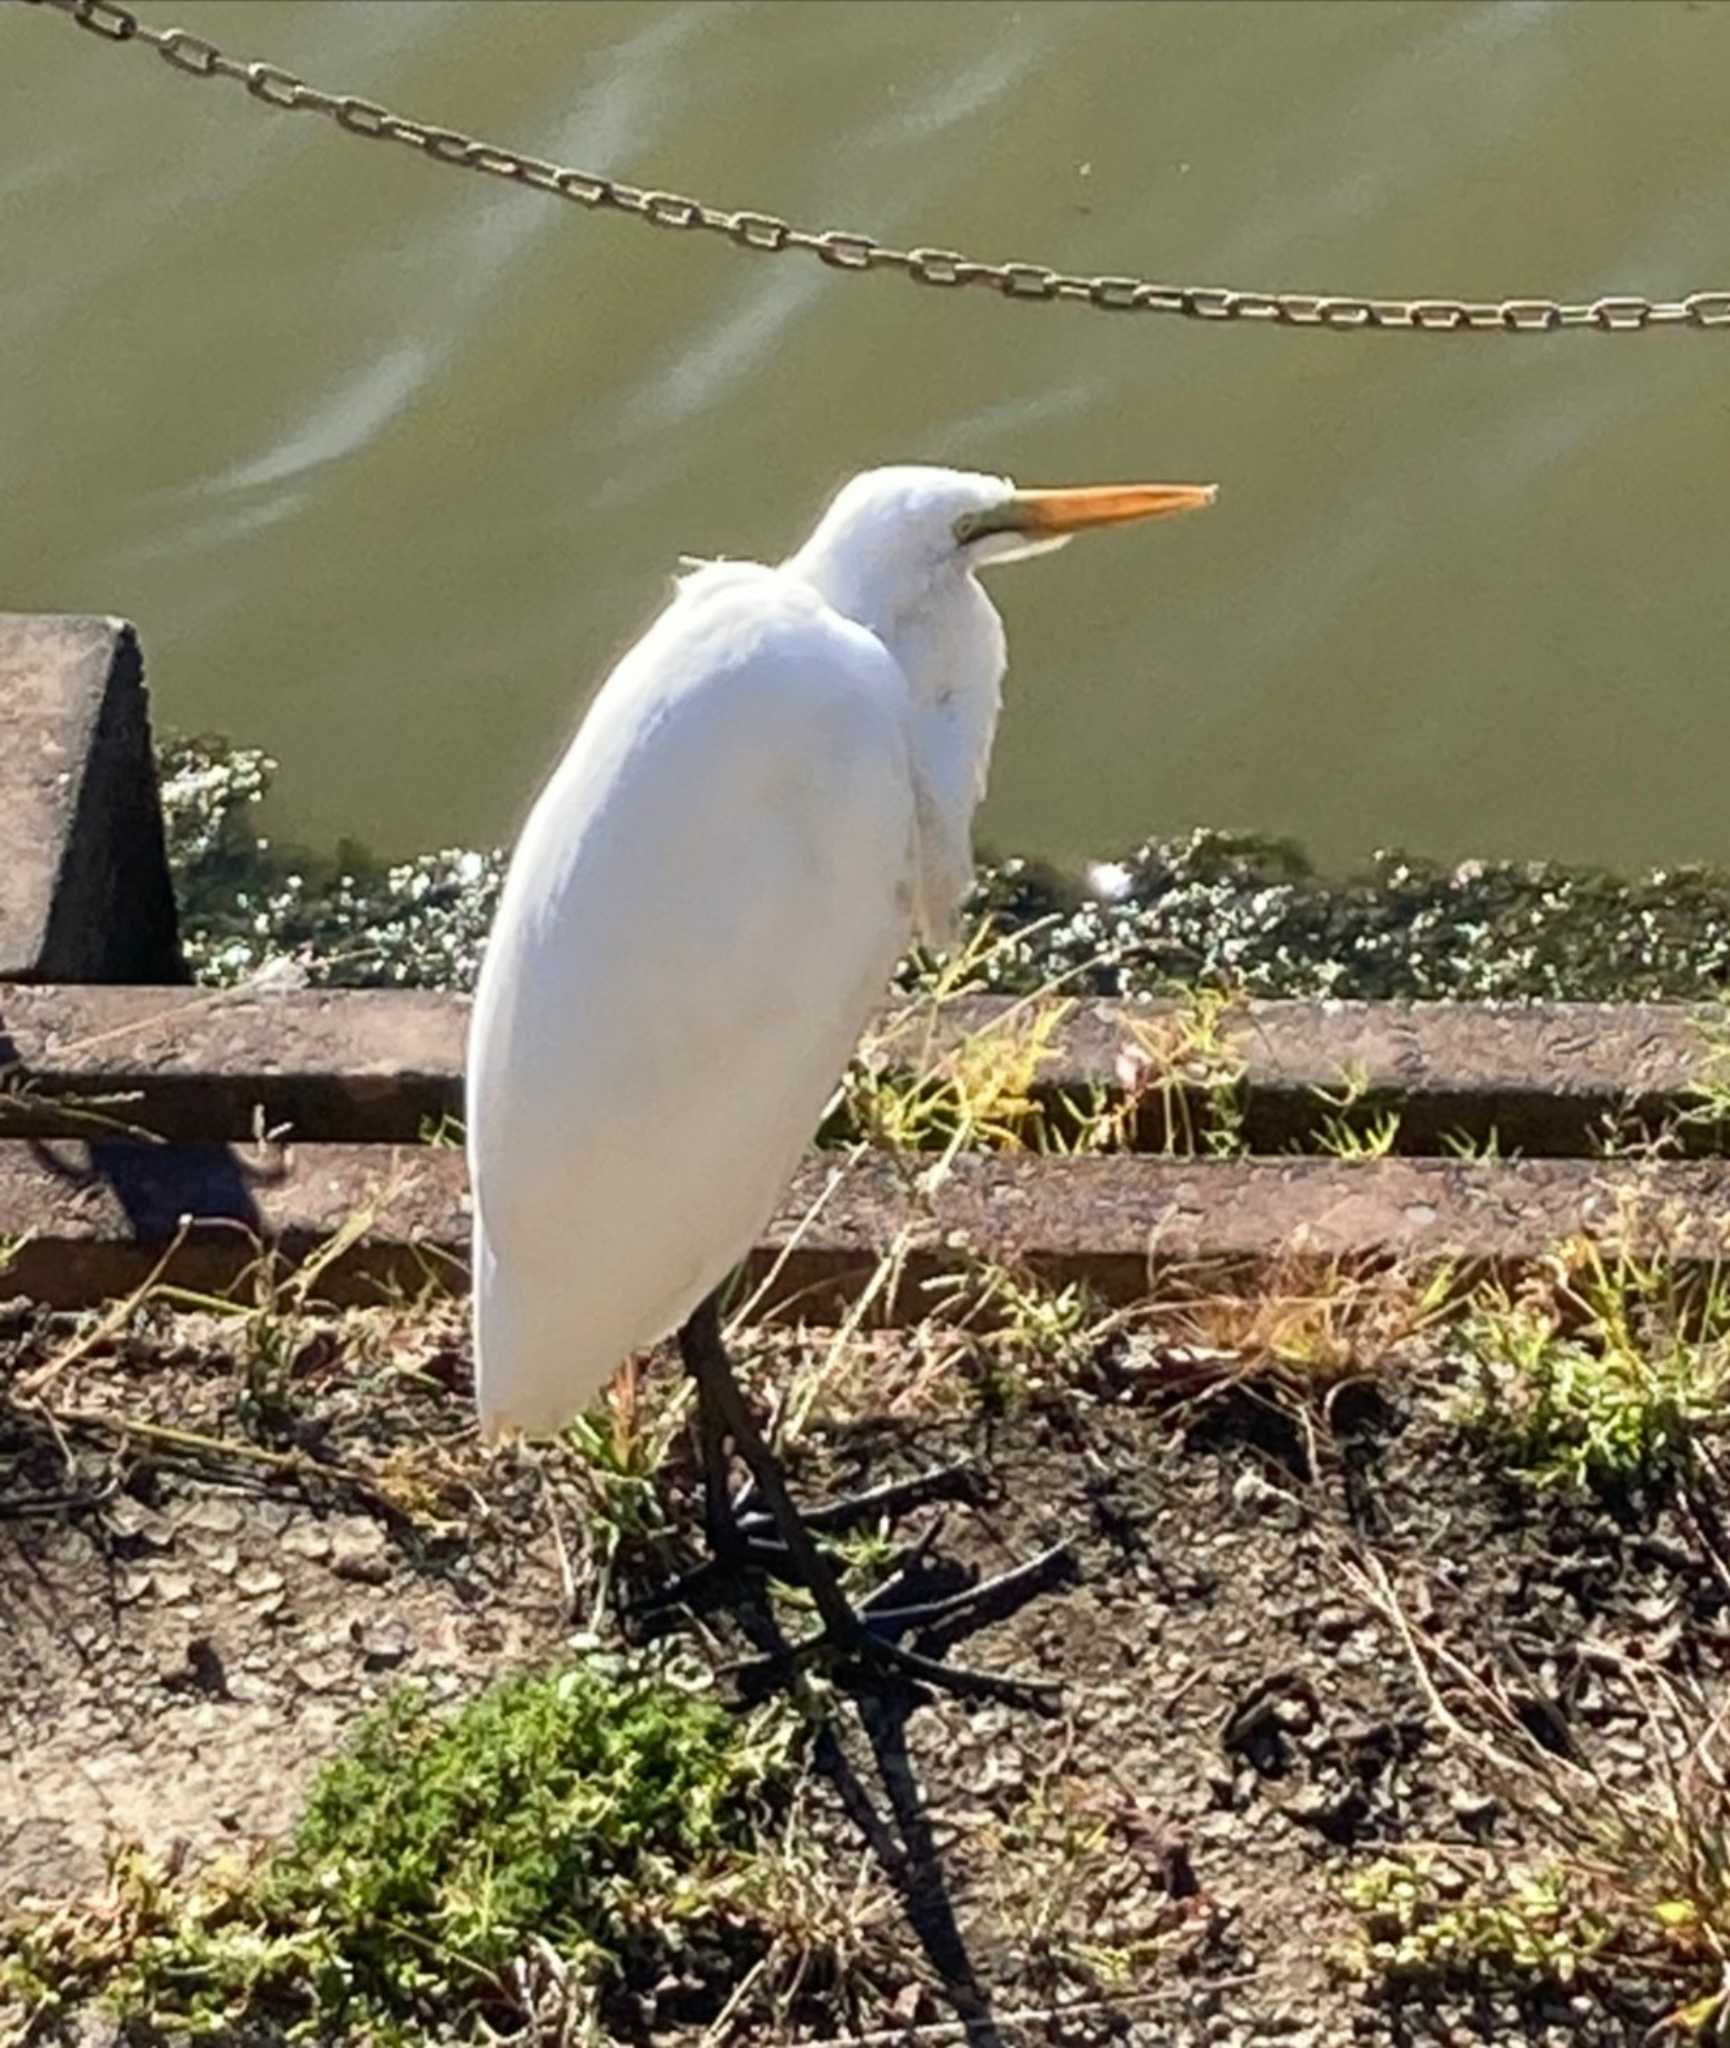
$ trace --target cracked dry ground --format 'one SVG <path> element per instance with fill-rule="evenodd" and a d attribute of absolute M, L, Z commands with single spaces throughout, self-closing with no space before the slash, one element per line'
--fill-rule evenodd
<path fill-rule="evenodd" d="M 970 1455 L 985 1478 L 980 1500 L 947 1508 L 937 1558 L 993 1570 L 1060 1538 L 1074 1546 L 1076 1577 L 959 1646 L 972 1664 L 1062 1678 L 1063 1710 L 1049 1719 L 994 1704 L 842 1705 L 801 1809 L 857 1922 L 850 1975 L 768 2015 L 747 2000 L 712 2033 L 731 1986 L 636 1991 L 612 2010 L 619 2038 L 1065 2042 L 1637 2041 L 1677 2003 L 1676 1987 L 1633 1960 L 1563 1984 L 1390 1986 L 1345 1965 L 1363 1943 L 1343 1888 L 1385 1857 L 1448 1844 L 1463 1863 L 1549 1854 L 1524 1808 L 1446 1713 L 1471 1721 L 1472 1679 L 1489 1680 L 1539 1744 L 1590 1762 L 1612 1798 L 1654 1783 L 1654 1723 L 1630 1674 L 1678 1674 L 1714 1692 L 1726 1593 L 1700 1521 L 1663 1502 L 1619 1516 L 1521 1491 L 1472 1451 L 1448 1415 L 1442 1363 L 1419 1357 L 1306 1413 L 1239 1385 L 1172 1401 L 1172 1358 L 1137 1337 L 1008 1415 L 819 1421 L 791 1453 L 793 1480 L 807 1497 Z M 593 1610 L 582 1474 L 567 1454 L 482 1453 L 473 1443 L 460 1321 L 450 1309 L 351 1344 L 349 1323 L 307 1323 L 266 1427 L 212 1321 L 143 1319 L 54 1382 L 59 1424 L 0 1408 L 0 1894 L 60 1895 L 99 1880 L 104 1842 L 118 1834 L 188 1859 L 266 1839 L 290 1822 L 311 1774 L 370 1703 L 408 1675 L 453 1698 L 560 1653 Z M 68 1419 L 81 1413 L 301 1449 L 380 1479 L 361 1490 Z M 66 1338 L 52 1321 L 17 1312 L 6 1342 L 8 1374 L 41 1365 Z M 697 1498 L 682 1438 L 659 1482 L 676 1525 L 691 1528 Z M 798 1363 L 797 1339 L 756 1347 L 757 1394 Z M 889 1824 L 869 1847 L 850 1780 Z M 1431 1656 L 1440 1691 L 1423 1684 L 1412 1650 Z M 110 2037 L 87 2015 L 77 2039 Z"/>

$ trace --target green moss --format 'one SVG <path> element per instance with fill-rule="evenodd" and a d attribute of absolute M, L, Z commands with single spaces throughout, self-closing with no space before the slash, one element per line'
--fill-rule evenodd
<path fill-rule="evenodd" d="M 1362 876 L 1325 879 L 1291 842 L 1204 829 L 1144 843 L 1124 860 L 1125 890 L 1108 903 L 1041 865 L 1012 859 L 982 866 L 973 905 L 1013 936 L 980 966 L 979 985 L 1022 993 L 1062 976 L 1070 994 L 1162 992 L 1173 984 L 1221 986 L 1254 996 L 1500 999 L 1694 998 L 1719 995 L 1730 978 L 1730 875 L 1699 867 L 1628 877 L 1548 863 L 1435 863 L 1397 852 L 1380 853 Z M 505 865 L 500 853 L 443 849 L 395 863 L 378 862 L 353 842 L 318 858 L 258 840 L 252 818 L 276 766 L 264 753 L 213 740 L 174 740 L 161 750 L 170 839 L 190 957 L 200 978 L 232 982 L 284 957 L 299 961 L 313 980 L 369 985 L 469 986 L 473 978 Z"/>
<path fill-rule="evenodd" d="M 1379 852 L 1365 873 L 1341 879 L 1323 877 L 1290 842 L 1202 828 L 1181 837 L 1148 840 L 1124 859 L 1124 893 L 1113 902 L 1083 900 L 1073 886 L 1032 864 L 1012 860 L 981 871 L 979 898 L 1013 928 L 1050 921 L 992 963 L 991 982 L 1015 991 L 1081 968 L 1071 992 L 1158 993 L 1172 985 L 1224 985 L 1251 996 L 1503 1000 L 1619 999 L 1717 996 L 1730 978 L 1730 874 L 1694 867 L 1627 877 L 1552 862 L 1435 862 L 1399 852 Z"/>
<path fill-rule="evenodd" d="M 407 1688 L 363 1724 L 348 1750 L 323 1769 L 293 1836 L 255 1869 L 182 1886 L 133 1855 L 117 1859 L 109 1897 L 0 1934 L 0 1987 L 36 2014 L 99 2003 L 127 2021 L 192 2033 L 266 2024 L 288 2039 L 474 2039 L 483 2020 L 497 2027 L 521 2020 L 523 1968 L 550 1954 L 562 1981 L 590 2004 L 617 1983 L 651 1985 L 675 1963 L 689 1973 L 754 1946 L 748 1893 L 755 1828 L 785 1766 L 784 1717 L 740 1721 L 707 1696 L 589 1664 L 507 1680 L 454 1714 L 442 1714 L 420 1688 Z"/>

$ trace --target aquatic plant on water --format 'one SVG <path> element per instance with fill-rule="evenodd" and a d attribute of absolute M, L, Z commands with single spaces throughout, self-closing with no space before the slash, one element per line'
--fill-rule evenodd
<path fill-rule="evenodd" d="M 1360 876 L 1324 878 L 1292 842 L 1208 828 L 1145 843 L 1094 872 L 1104 887 L 1013 857 L 982 864 L 973 902 L 1007 937 L 982 963 L 980 985 L 1015 993 L 1064 977 L 1073 993 L 1150 994 L 1177 984 L 1226 986 L 1254 996 L 1505 1000 L 1715 998 L 1730 979 L 1730 873 L 1694 866 L 1628 877 L 1546 862 L 1440 862 L 1380 851 Z M 258 837 L 255 817 L 277 766 L 264 752 L 213 739 L 171 739 L 161 749 L 163 793 L 188 958 L 199 979 L 229 983 L 288 962 L 315 983 L 466 988 L 472 983 L 506 862 L 499 850 L 439 849 L 396 861 L 378 860 L 356 841 L 317 856 Z"/>

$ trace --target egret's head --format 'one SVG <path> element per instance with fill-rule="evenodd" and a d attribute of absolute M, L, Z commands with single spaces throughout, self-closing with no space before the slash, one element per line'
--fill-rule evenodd
<path fill-rule="evenodd" d="M 898 599 L 915 603 L 924 591 L 948 578 L 1058 547 L 1084 529 L 1172 515 L 1211 503 L 1214 485 L 1117 485 L 1023 490 L 1006 478 L 929 466 L 907 465 L 865 471 L 849 481 L 832 501 L 809 540 L 790 564 L 856 617 Z"/>

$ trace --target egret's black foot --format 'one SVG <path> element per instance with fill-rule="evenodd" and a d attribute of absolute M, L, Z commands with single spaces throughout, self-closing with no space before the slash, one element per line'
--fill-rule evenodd
<path fill-rule="evenodd" d="M 705 1520 L 712 1560 L 670 1591 L 675 1600 L 758 1568 L 795 1582 L 810 1595 L 821 1625 L 816 1635 L 799 1644 L 783 1645 L 773 1619 L 758 1608 L 747 1633 L 772 1645 L 769 1656 L 740 1673 L 750 1687 L 787 1682 L 804 1662 L 821 1655 L 842 1681 L 855 1685 L 890 1684 L 919 1693 L 932 1690 L 1035 1706 L 1049 1704 L 1059 1689 L 1053 1684 L 967 1670 L 906 1646 L 900 1638 L 911 1633 L 945 1636 L 988 1614 L 1016 1607 L 1070 1561 L 1063 1545 L 1004 1575 L 931 1601 L 914 1598 L 916 1578 L 937 1532 L 931 1527 L 861 1609 L 849 1603 L 817 1536 L 955 1491 L 972 1492 L 972 1474 L 956 1467 L 884 1485 L 803 1515 L 793 1501 L 780 1468 L 741 1394 L 725 1352 L 718 1292 L 700 1303 L 678 1332 L 682 1358 L 699 1387 L 698 1414 L 705 1485 Z M 749 1470 L 752 1488 L 743 1501 L 734 1498 L 727 1475 L 734 1458 Z"/>
<path fill-rule="evenodd" d="M 699 1614 L 729 1603 L 749 1574 L 756 1573 L 794 1585 L 802 1583 L 785 1544 L 747 1538 L 677 1574 L 674 1578 L 652 1587 L 628 1604 L 624 1612 L 632 1620 L 655 1622 L 685 1608 Z"/>
<path fill-rule="evenodd" d="M 973 1501 L 980 1496 L 980 1475 L 975 1465 L 957 1461 L 902 1480 L 890 1481 L 803 1511 L 801 1516 L 807 1530 L 824 1534 L 855 1527 L 878 1518 L 892 1518 L 912 1508 L 940 1500 Z M 756 1489 L 749 1486 L 739 1506 L 742 1528 L 775 1527 L 772 1516 L 755 1506 Z"/>
<path fill-rule="evenodd" d="M 631 1615 L 649 1619 L 683 1606 L 705 1611 L 724 1599 L 741 1578 L 753 1571 L 795 1587 L 806 1583 L 789 1548 L 772 1533 L 778 1528 L 772 1514 L 756 1506 L 757 1489 L 749 1484 L 731 1504 L 726 1514 L 716 1516 L 708 1533 L 710 1556 L 631 1604 Z M 979 1495 L 978 1469 L 966 1463 L 954 1463 L 902 1480 L 890 1481 L 802 1512 L 805 1529 L 820 1534 L 841 1532 L 939 1500 L 971 1500 Z M 922 1555 L 936 1531 L 935 1526 L 921 1542 L 915 1555 Z M 903 1573 L 913 1560 L 901 1560 Z"/>
<path fill-rule="evenodd" d="M 859 1615 L 870 1635 L 891 1641 L 908 1634 L 946 1633 L 952 1626 L 967 1630 L 1010 1614 L 1039 1592 L 1070 1575 L 1074 1559 L 1068 1545 L 1060 1542 L 1021 1564 L 942 1596 L 925 1600 L 905 1599 L 914 1570 L 910 1565 L 897 1571 L 861 1603 Z"/>
<path fill-rule="evenodd" d="M 782 1652 L 733 1667 L 748 1692 L 763 1692 L 785 1683 L 799 1666 L 820 1657 L 831 1657 L 836 1676 L 844 1682 L 893 1684 L 1049 1709 L 1062 1689 L 1057 1683 L 973 1670 L 905 1646 L 902 1636 L 965 1630 L 1008 1614 L 1071 1572 L 1072 1557 L 1067 1545 L 1059 1544 L 1021 1565 L 940 1598 L 923 1601 L 906 1600 L 907 1582 L 919 1560 L 898 1571 L 853 1611 L 851 1627 L 843 1631 L 827 1628 Z"/>

